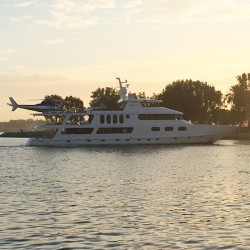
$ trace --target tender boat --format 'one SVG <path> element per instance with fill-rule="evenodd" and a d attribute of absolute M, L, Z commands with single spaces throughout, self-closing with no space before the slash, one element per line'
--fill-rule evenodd
<path fill-rule="evenodd" d="M 215 125 L 193 124 L 182 119 L 183 113 L 163 107 L 149 106 L 148 103 L 160 103 L 161 101 L 157 100 L 137 98 L 135 94 L 128 93 L 127 89 L 128 85 L 117 77 L 120 87 L 119 91 L 121 108 L 111 110 L 95 107 L 88 108 L 86 112 L 79 113 L 71 112 L 44 113 L 40 114 L 47 118 L 47 121 L 51 121 L 49 118 L 57 117 L 56 122 L 37 125 L 35 129 L 49 131 L 46 136 L 39 138 L 31 138 L 27 141 L 27 145 L 32 146 L 75 146 L 98 145 L 121 145 L 144 144 L 211 144 L 220 139 L 236 131 L 238 127 L 227 125 Z"/>

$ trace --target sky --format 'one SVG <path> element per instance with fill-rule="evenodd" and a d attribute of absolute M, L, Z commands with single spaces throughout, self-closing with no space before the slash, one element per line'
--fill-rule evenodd
<path fill-rule="evenodd" d="M 237 83 L 236 76 L 246 73 L 250 73 L 250 0 L 0 0 L 0 121 L 4 121 L 33 118 L 32 112 L 18 109 L 13 113 L 7 103 L 11 95 L 19 104 L 31 104 L 36 103 L 46 95 L 57 94 L 64 98 L 70 95 L 82 99 L 87 108 L 91 93 L 100 87 L 118 87 L 117 76 L 123 80 L 127 79 L 130 84 L 130 91 L 138 93 L 143 91 L 149 96 L 155 93 L 160 93 L 166 85 L 178 80 L 185 79 L 199 80 L 213 86 L 224 94 L 228 92 L 231 86 Z"/>

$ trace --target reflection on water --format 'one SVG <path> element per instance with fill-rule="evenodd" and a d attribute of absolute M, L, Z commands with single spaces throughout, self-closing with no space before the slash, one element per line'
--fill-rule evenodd
<path fill-rule="evenodd" d="M 1 249 L 175 249 L 247 249 L 250 244 L 250 194 L 249 144 L 236 141 L 220 141 L 214 146 L 155 146 L 64 148 L 32 148 L 23 146 L 24 140 L 4 140 L 0 139 L 0 199 L 0 241 Z"/>

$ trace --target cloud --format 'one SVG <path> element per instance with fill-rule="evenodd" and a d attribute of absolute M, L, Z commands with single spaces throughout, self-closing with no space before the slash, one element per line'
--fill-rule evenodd
<path fill-rule="evenodd" d="M 57 38 L 59 39 L 46 40 L 37 42 L 40 44 L 55 44 L 64 43 L 64 41 L 65 40 L 61 39 Z"/>
<path fill-rule="evenodd" d="M 29 1 L 31 2 L 27 2 L 16 4 L 15 3 L 14 7 L 19 8 L 25 8 L 35 4 L 35 2 L 33 1 Z"/>
<path fill-rule="evenodd" d="M 31 22 L 29 21 L 34 19 L 34 17 L 32 16 L 20 16 L 16 17 L 9 17 L 7 18 L 10 23 L 15 23 L 24 22 L 22 21 L 27 22 L 25 21 Z"/>
<path fill-rule="evenodd" d="M 18 15 L 8 18 L 10 22 L 15 23 L 22 21 L 28 22 L 33 24 L 46 26 L 57 29 L 72 29 L 76 30 L 88 26 L 97 25 L 104 22 L 109 23 L 119 20 L 120 23 L 126 23 L 143 22 L 155 24 L 174 23 L 201 22 L 225 22 L 235 20 L 243 20 L 249 18 L 250 14 L 250 2 L 245 0 L 170 0 L 159 0 L 155 1 L 149 0 L 128 0 L 124 1 L 120 0 L 60 0 L 38 1 L 27 1 L 14 5 L 8 5 L 8 7 L 24 8 L 30 6 L 39 8 L 39 16 L 35 18 L 31 16 L 34 12 L 30 13 L 25 17 Z M 33 19 L 32 23 L 29 19 Z"/>
<path fill-rule="evenodd" d="M 218 1 L 212 0 L 202 0 L 204 1 L 196 0 L 163 0 L 153 1 L 147 0 L 141 1 L 137 0 L 135 5 L 131 2 L 122 4 L 123 9 L 127 9 L 130 7 L 127 13 L 127 17 L 131 22 L 136 21 L 146 21 L 156 23 L 178 22 L 195 21 L 204 21 L 208 22 L 215 21 L 224 21 L 242 19 L 249 17 L 250 13 L 250 3 L 248 2 L 236 0 L 222 0 Z"/>
<path fill-rule="evenodd" d="M 20 51 L 13 49 L 7 49 L 9 48 L 5 49 L 1 49 L 0 47 L 0 55 L 5 55 L 16 54 Z"/>
<path fill-rule="evenodd" d="M 115 8 L 117 4 L 115 0 L 88 0 L 84 1 L 68 0 L 54 0 L 53 4 L 48 6 L 50 18 L 44 19 L 39 19 L 34 21 L 35 24 L 43 25 L 60 29 L 77 29 L 86 26 L 96 25 L 101 16 L 100 12 L 98 15 L 95 11 L 100 11 Z"/>
<path fill-rule="evenodd" d="M 127 9 L 131 9 L 136 8 L 142 5 L 144 1 L 142 0 L 127 0 L 126 2 L 122 3 L 123 8 Z"/>
<path fill-rule="evenodd" d="M 56 10 L 58 11 L 71 12 L 79 12 L 92 11 L 98 9 L 110 9 L 115 7 L 116 5 L 116 0 L 88 0 L 83 1 L 67 0 L 55 0 L 55 2 L 52 7 Z"/>
<path fill-rule="evenodd" d="M 59 29 L 76 29 L 85 26 L 95 25 L 97 22 L 98 21 L 94 18 L 87 18 L 83 16 L 79 15 L 67 15 L 61 12 L 53 11 L 51 11 L 51 14 L 52 18 L 50 19 L 46 19 L 34 20 L 35 25 L 36 24 L 43 25 L 56 28 Z"/>

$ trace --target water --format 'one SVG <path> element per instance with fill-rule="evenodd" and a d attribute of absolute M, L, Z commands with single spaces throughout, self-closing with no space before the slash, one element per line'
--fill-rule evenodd
<path fill-rule="evenodd" d="M 0 138 L 0 249 L 250 249 L 250 142 L 228 141 L 219 141 L 217 145 L 207 146 L 145 146 L 70 148 L 33 148 L 24 146 L 25 139 Z"/>

